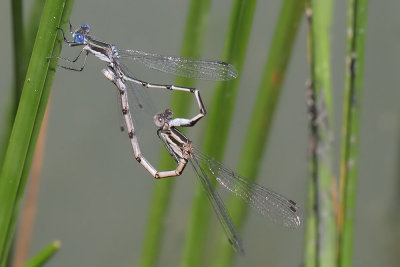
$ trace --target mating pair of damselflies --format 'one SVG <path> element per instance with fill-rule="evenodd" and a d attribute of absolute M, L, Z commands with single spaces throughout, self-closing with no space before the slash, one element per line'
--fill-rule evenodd
<path fill-rule="evenodd" d="M 243 200 L 261 214 L 268 217 L 276 223 L 292 228 L 298 228 L 302 222 L 302 215 L 301 211 L 295 202 L 286 198 L 235 173 L 217 161 L 202 153 L 194 147 L 191 141 L 176 128 L 179 127 L 191 127 L 207 114 L 198 89 L 171 85 L 153 84 L 135 78 L 121 60 L 127 59 L 139 62 L 152 69 L 184 77 L 212 80 L 228 80 L 236 78 L 237 72 L 233 66 L 225 62 L 208 60 L 202 60 L 172 56 L 166 56 L 138 51 L 117 49 L 114 45 L 94 39 L 89 33 L 90 29 L 89 25 L 84 24 L 74 32 L 70 23 L 70 31 L 74 41 L 68 41 L 62 30 L 64 41 L 70 46 L 78 46 L 82 48 L 78 56 L 73 60 L 62 58 L 61 59 L 75 64 L 83 53 L 84 59 L 83 64 L 77 68 L 62 66 L 64 68 L 81 72 L 85 66 L 88 55 L 92 54 L 101 60 L 107 62 L 107 68 L 102 71 L 106 78 L 115 84 L 119 91 L 121 106 L 128 134 L 136 160 L 155 178 L 166 178 L 180 175 L 188 162 L 190 162 L 233 248 L 239 253 L 243 252 L 242 244 L 229 215 L 220 197 L 213 187 L 210 178 L 216 179 L 218 184 Z M 157 133 L 168 151 L 177 163 L 177 169 L 168 171 L 157 171 L 141 153 L 134 126 L 127 93 L 129 87 L 134 95 L 143 88 L 171 90 L 177 90 L 194 94 L 200 110 L 199 114 L 189 119 L 185 118 L 173 118 L 173 112 L 169 109 L 154 116 L 154 123 L 158 128 Z M 143 103 L 135 103 L 142 109 Z"/>

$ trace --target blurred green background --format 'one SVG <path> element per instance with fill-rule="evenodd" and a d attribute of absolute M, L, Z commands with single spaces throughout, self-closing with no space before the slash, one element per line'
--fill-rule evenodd
<path fill-rule="evenodd" d="M 51 100 L 51 107 L 46 146 L 33 239 L 30 248 L 30 256 L 55 239 L 62 241 L 62 247 L 48 266 L 135 266 L 140 255 L 153 185 L 156 181 L 134 160 L 126 133 L 120 133 L 119 127 L 121 123 L 116 90 L 101 74 L 103 63 L 91 56 L 86 69 L 81 73 L 57 69 Z M 370 1 L 368 18 L 364 94 L 360 102 L 362 106 L 360 162 L 354 252 L 354 266 L 394 266 L 399 260 L 399 169 L 397 165 L 399 147 L 399 109 L 397 104 L 400 94 L 398 90 L 400 65 L 398 47 L 400 19 L 397 15 L 400 2 L 392 0 L 381 3 Z M 263 162 L 263 175 L 257 182 L 295 200 L 304 208 L 308 181 L 308 117 L 306 104 L 305 85 L 309 75 L 306 51 L 306 28 L 303 20 L 294 50 Z M 70 21 L 76 27 L 84 23 L 91 24 L 93 36 L 123 48 L 175 55 L 179 53 L 189 2 L 181 0 L 159 1 L 76 1 Z M 234 169 L 238 160 L 256 92 L 281 3 L 277 1 L 259 1 L 257 7 L 245 63 L 226 156 L 224 163 Z M 298 231 L 285 229 L 252 212 L 242 235 L 247 255 L 236 259 L 235 266 L 299 266 L 302 259 L 304 227 Z M 194 173 L 189 169 L 177 181 L 170 213 L 166 220 L 166 234 L 162 248 L 160 266 L 175 266 L 179 265 L 195 180 Z M 335 2 L 332 30 L 333 87 L 335 106 L 335 172 L 339 174 L 340 131 L 344 70 L 345 36 L 345 3 Z M 232 3 L 226 0 L 212 1 L 202 58 L 220 59 Z M 11 23 L 9 1 L 0 2 L 2 38 L 0 75 L 0 116 L 5 113 L 12 83 L 12 56 Z M 161 144 L 156 139 L 155 129 L 146 126 L 140 141 L 144 151 L 153 162 L 157 162 Z M 172 78 L 160 73 L 142 68 L 133 70 L 137 77 L 154 82 L 171 82 Z M 206 107 L 210 102 L 214 85 L 210 82 L 198 82 Z M 207 117 L 194 128 L 188 131 L 188 135 L 200 146 L 199 140 L 206 124 Z M 156 93 L 151 97 L 160 111 L 168 106 L 168 94 Z M 71 57 L 80 51 L 64 47 L 62 55 Z M 218 222 L 214 217 L 212 222 L 219 231 Z"/>

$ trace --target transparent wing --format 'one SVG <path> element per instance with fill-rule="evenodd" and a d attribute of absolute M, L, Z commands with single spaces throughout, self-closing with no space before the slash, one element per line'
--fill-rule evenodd
<path fill-rule="evenodd" d="M 230 244 L 231 244 L 235 251 L 241 254 L 244 254 L 244 250 L 240 239 L 235 229 L 232 221 L 229 214 L 224 205 L 222 200 L 218 194 L 213 188 L 208 178 L 207 171 L 203 169 L 195 157 L 191 157 L 190 161 L 197 176 L 206 194 L 208 199 L 212 206 L 224 230 Z"/>
<path fill-rule="evenodd" d="M 242 199 L 250 206 L 263 215 L 270 218 L 274 222 L 290 228 L 298 228 L 302 223 L 302 211 L 293 200 L 290 200 L 275 192 L 253 182 L 237 174 L 224 166 L 219 162 L 204 154 L 196 150 L 195 153 L 197 159 L 208 168 L 220 185 Z"/>
<path fill-rule="evenodd" d="M 235 79 L 238 74 L 236 69 L 231 65 L 225 62 L 208 60 L 203 60 L 188 58 L 183 58 L 175 56 L 167 56 L 132 50 L 119 50 L 120 58 L 128 58 L 143 64 L 149 68 L 184 77 L 218 81 Z"/>

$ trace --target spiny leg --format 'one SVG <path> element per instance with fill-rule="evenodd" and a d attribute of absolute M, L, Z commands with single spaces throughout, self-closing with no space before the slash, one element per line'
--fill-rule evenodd
<path fill-rule="evenodd" d="M 88 51 L 84 51 L 86 52 L 84 57 L 84 61 L 81 67 L 76 68 L 68 67 L 60 65 L 57 66 L 59 67 L 70 70 L 81 72 L 85 68 L 89 52 Z M 83 51 L 82 49 L 81 51 L 78 55 L 74 60 L 66 59 L 68 58 L 58 57 L 54 57 L 71 63 L 75 63 L 81 55 Z"/>

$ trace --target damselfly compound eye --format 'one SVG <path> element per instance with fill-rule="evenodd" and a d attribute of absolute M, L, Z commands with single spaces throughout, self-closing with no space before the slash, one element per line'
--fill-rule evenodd
<path fill-rule="evenodd" d="M 83 34 L 79 33 L 76 33 L 74 36 L 74 42 L 80 44 L 82 44 L 83 43 L 85 39 Z"/>
<path fill-rule="evenodd" d="M 164 119 L 162 115 L 163 114 L 156 114 L 153 118 L 155 125 L 160 128 L 161 127 L 164 125 Z"/>

